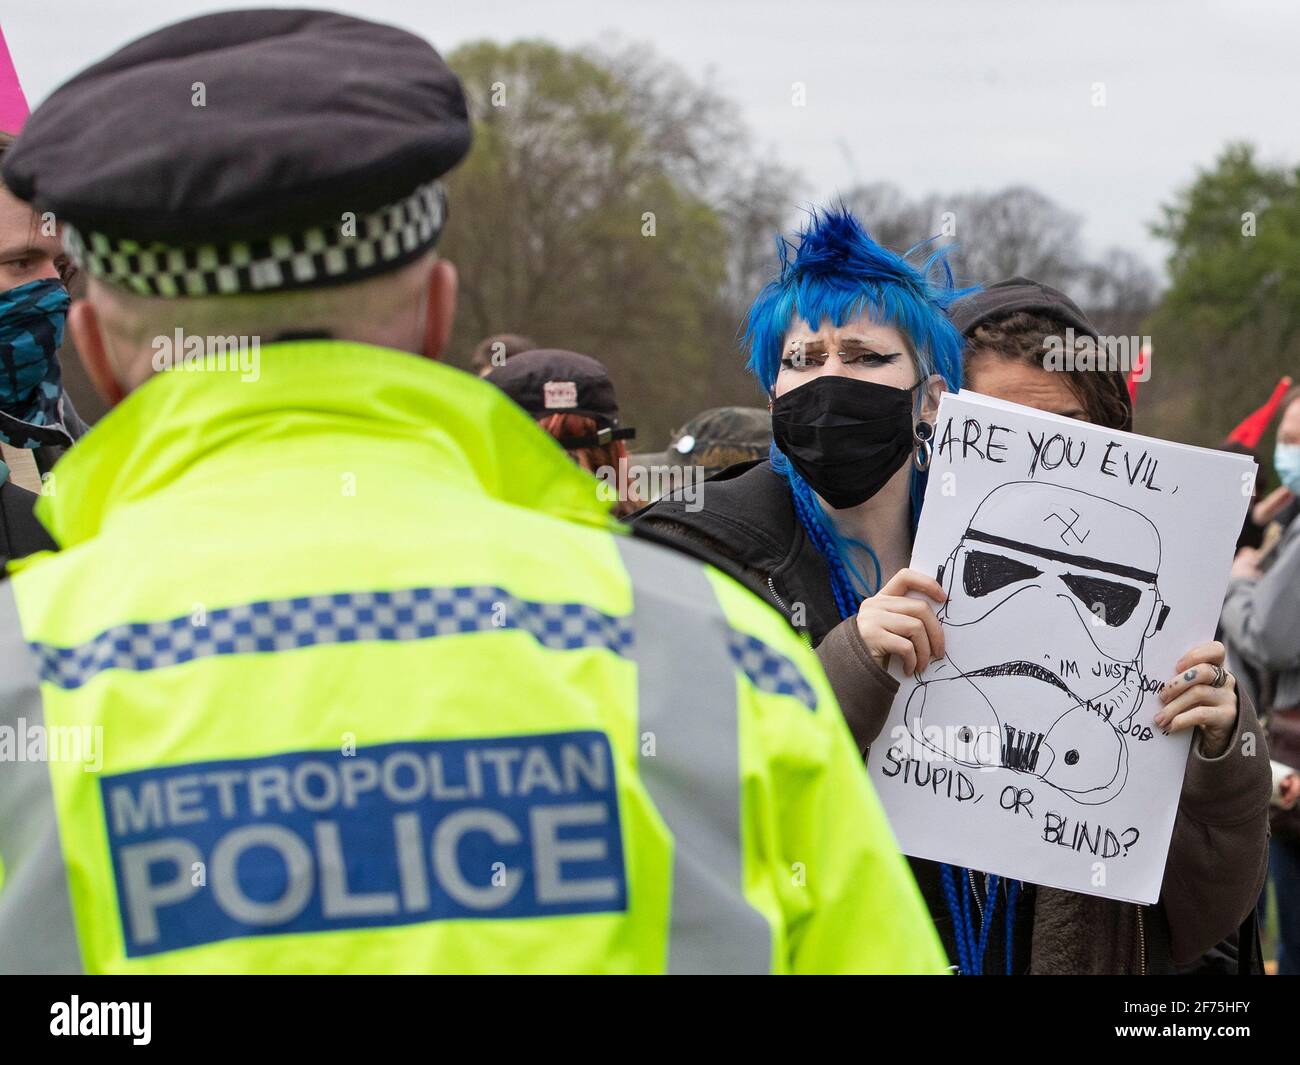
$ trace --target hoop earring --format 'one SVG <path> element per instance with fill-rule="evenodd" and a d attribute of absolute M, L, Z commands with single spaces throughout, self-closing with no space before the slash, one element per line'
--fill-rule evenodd
<path fill-rule="evenodd" d="M 931 440 L 935 429 L 932 424 L 923 420 L 915 422 L 913 432 L 915 443 L 913 453 L 913 464 L 918 472 L 925 472 L 929 467 L 932 457 Z"/>

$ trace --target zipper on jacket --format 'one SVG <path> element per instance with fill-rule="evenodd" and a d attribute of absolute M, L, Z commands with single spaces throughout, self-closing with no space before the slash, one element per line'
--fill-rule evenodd
<path fill-rule="evenodd" d="M 1142 907 L 1137 907 L 1137 925 L 1139 945 L 1139 975 L 1146 975 L 1147 968 L 1144 927 Z"/>
<path fill-rule="evenodd" d="M 767 585 L 770 594 L 775 602 L 791 622 L 796 632 L 805 645 L 812 649 L 813 645 L 811 632 L 808 627 L 795 625 L 791 616 L 791 612 L 776 590 L 773 578 L 770 574 L 767 578 Z"/>

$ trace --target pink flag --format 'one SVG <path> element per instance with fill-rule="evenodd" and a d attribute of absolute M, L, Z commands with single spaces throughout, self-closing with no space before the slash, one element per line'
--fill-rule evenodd
<path fill-rule="evenodd" d="M 0 30 L 0 131 L 16 134 L 20 131 L 30 112 L 1 29 Z"/>

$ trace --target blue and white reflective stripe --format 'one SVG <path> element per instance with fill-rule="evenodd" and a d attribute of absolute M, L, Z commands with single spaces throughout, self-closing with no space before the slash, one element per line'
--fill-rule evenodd
<path fill-rule="evenodd" d="M 630 653 L 637 665 L 638 729 L 643 741 L 640 776 L 674 839 L 671 913 L 666 968 L 669 973 L 768 973 L 771 968 L 771 930 L 766 917 L 750 905 L 744 894 L 738 706 L 735 669 L 731 665 L 733 635 L 702 566 L 659 546 L 621 536 L 617 544 L 633 584 L 633 639 Z M 654 737 L 650 748 L 643 743 L 646 735 Z"/>
<path fill-rule="evenodd" d="M 755 687 L 766 693 L 794 696 L 810 710 L 816 710 L 817 695 L 794 662 L 749 634 L 730 630 L 729 649 L 734 661 Z"/>
<path fill-rule="evenodd" d="M 41 678 L 63 689 L 77 689 L 105 670 L 149 671 L 211 656 L 279 652 L 306 647 L 367 641 L 401 642 L 488 631 L 522 630 L 546 647 L 559 651 L 601 647 L 623 655 L 632 636 L 628 618 L 608 615 L 584 603 L 528 601 L 495 586 L 455 586 L 338 593 L 264 601 L 218 608 L 196 617 L 187 615 L 158 621 L 122 623 L 105 630 L 85 643 L 67 648 L 33 641 L 30 645 L 39 662 Z"/>
<path fill-rule="evenodd" d="M 65 690 L 76 690 L 106 670 L 150 671 L 218 655 L 272 653 L 307 647 L 364 641 L 407 641 L 478 632 L 520 630 L 530 634 L 543 646 L 552 650 L 605 649 L 626 656 L 633 631 L 629 617 L 609 615 L 583 603 L 524 600 L 496 586 L 453 586 L 337 593 L 256 602 L 212 609 L 204 615 L 188 615 L 150 622 L 127 622 L 108 628 L 82 644 L 68 647 L 32 641 L 41 679 Z M 817 697 L 794 663 L 756 638 L 733 630 L 727 643 L 731 658 L 757 688 L 766 692 L 793 696 L 814 710 Z"/>

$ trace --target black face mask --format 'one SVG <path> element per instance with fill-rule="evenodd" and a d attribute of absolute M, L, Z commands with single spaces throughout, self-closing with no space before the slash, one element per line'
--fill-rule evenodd
<path fill-rule="evenodd" d="M 837 510 L 855 507 L 875 495 L 908 459 L 912 446 L 914 388 L 903 389 L 858 379 L 831 375 L 819 377 L 786 393 L 773 402 L 772 423 L 775 443 L 817 494 Z"/>

